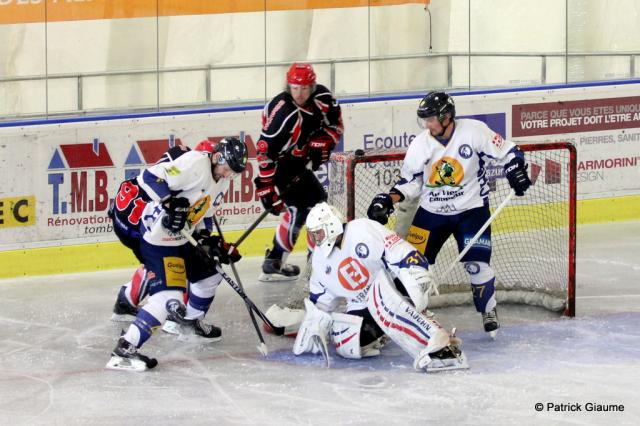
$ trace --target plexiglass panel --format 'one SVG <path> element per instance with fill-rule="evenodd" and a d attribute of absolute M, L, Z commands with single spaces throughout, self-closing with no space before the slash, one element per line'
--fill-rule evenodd
<path fill-rule="evenodd" d="M 19 5 L 14 3 L 0 5 L 0 71 L 0 117 L 39 115 L 46 115 L 46 49 L 45 14 L 44 4 Z"/>
<path fill-rule="evenodd" d="M 470 46 L 471 60 L 469 84 L 471 88 L 542 85 L 547 83 L 546 69 L 547 59 L 555 55 L 561 55 L 565 48 L 565 4 L 556 0 L 540 0 L 534 3 L 506 0 L 470 0 Z"/>
<path fill-rule="evenodd" d="M 0 2 L 0 116 L 7 120 L 21 117 L 164 109 L 193 106 L 262 104 L 284 89 L 286 70 L 294 60 L 313 63 L 320 83 L 330 88 L 339 97 L 363 97 L 389 94 L 420 93 L 435 89 L 461 90 L 479 88 L 516 87 L 640 77 L 640 25 L 636 25 L 640 9 L 638 0 L 542 0 L 535 2 L 504 0 L 464 0 L 430 1 L 367 0 L 303 1 L 281 0 L 218 2 L 195 0 L 116 0 L 112 1 Z"/>

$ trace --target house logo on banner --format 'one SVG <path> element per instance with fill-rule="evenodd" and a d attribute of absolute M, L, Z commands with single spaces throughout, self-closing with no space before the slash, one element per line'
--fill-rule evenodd
<path fill-rule="evenodd" d="M 169 139 L 147 140 L 138 140 L 132 145 L 129 151 L 124 164 L 125 170 L 125 174 L 124 179 L 131 179 L 138 175 L 143 167 L 156 163 L 167 150 L 177 145 L 183 145 L 181 138 L 176 138 L 170 134 Z"/>
<path fill-rule="evenodd" d="M 61 145 L 55 150 L 48 167 L 48 181 L 51 191 L 51 214 L 55 216 L 73 213 L 82 213 L 106 211 L 109 205 L 108 182 L 107 169 L 114 169 L 114 164 L 105 144 L 95 138 L 92 143 Z"/>
<path fill-rule="evenodd" d="M 90 235 L 109 235 L 112 231 L 111 219 L 107 215 L 113 193 L 122 180 L 135 177 L 143 167 L 155 163 L 169 147 L 183 144 L 172 136 L 168 139 L 148 140 L 137 140 L 131 147 L 124 163 L 124 174 L 121 168 L 116 166 L 105 143 L 94 137 L 92 143 L 59 145 L 54 151 L 47 169 L 50 201 L 50 211 L 46 212 L 46 226 L 50 229 L 66 230 L 63 235 L 68 238 L 80 237 Z"/>

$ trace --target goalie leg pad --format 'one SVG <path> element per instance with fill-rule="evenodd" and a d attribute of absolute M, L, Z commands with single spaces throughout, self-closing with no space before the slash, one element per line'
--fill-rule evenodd
<path fill-rule="evenodd" d="M 359 316 L 341 313 L 332 313 L 331 316 L 333 321 L 331 331 L 331 336 L 337 352 L 342 357 L 350 359 L 359 359 L 363 357 L 376 356 L 380 354 L 379 348 L 367 346 L 365 351 L 360 345 L 360 337 L 363 319 Z"/>
<path fill-rule="evenodd" d="M 424 315 L 419 312 L 397 292 L 385 270 L 381 270 L 376 276 L 367 297 L 367 306 L 374 319 L 387 336 L 397 344 L 414 359 L 426 348 L 428 353 L 435 352 L 445 347 L 449 342 L 449 335 L 437 321 Z"/>

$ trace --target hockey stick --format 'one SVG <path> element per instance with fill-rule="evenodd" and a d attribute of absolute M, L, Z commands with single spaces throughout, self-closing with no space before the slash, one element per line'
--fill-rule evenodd
<path fill-rule="evenodd" d="M 257 347 L 260 353 L 264 356 L 268 356 L 268 349 L 265 342 L 257 322 L 253 310 L 249 304 L 245 299 L 245 304 L 248 310 L 250 317 L 259 339 L 260 343 Z M 244 289 L 238 273 L 235 267 L 235 263 L 230 259 L 230 265 L 234 276 L 237 282 L 239 287 L 244 291 Z M 212 218 L 217 231 L 223 245 L 224 247 L 225 240 L 220 226 L 215 215 Z"/>
<path fill-rule="evenodd" d="M 247 304 L 260 318 L 265 324 L 273 329 L 274 334 L 279 335 L 284 335 L 284 327 L 278 327 L 273 324 L 246 294 L 243 289 L 225 273 L 220 266 L 202 246 L 183 228 L 180 232 L 196 249 L 212 262 L 214 263 L 216 271 L 220 274 Z"/>
<path fill-rule="evenodd" d="M 441 276 L 443 277 L 448 276 L 455 267 L 471 248 L 480 237 L 482 234 L 497 217 L 510 201 L 515 194 L 513 188 L 502 202 L 496 209 L 490 217 L 471 239 L 464 248 L 459 254 L 457 258 L 453 261 L 445 272 Z M 440 295 L 436 284 L 434 286 L 435 296 Z"/>
<path fill-rule="evenodd" d="M 239 237 L 233 245 L 237 248 L 262 221 L 267 216 L 272 212 L 273 208 L 272 206 L 270 209 L 265 209 L 249 228 Z M 283 191 L 279 195 L 282 203 L 282 197 L 287 195 L 288 193 L 293 187 L 301 178 L 302 176 L 308 169 L 305 168 L 305 171 L 304 171 L 298 175 L 296 175 Z"/>

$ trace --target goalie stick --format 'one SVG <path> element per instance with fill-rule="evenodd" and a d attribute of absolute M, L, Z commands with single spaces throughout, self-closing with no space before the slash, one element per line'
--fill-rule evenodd
<path fill-rule="evenodd" d="M 267 325 L 272 329 L 274 334 L 279 335 L 284 335 L 284 327 L 278 327 L 273 324 L 246 294 L 242 288 L 222 270 L 220 266 L 200 244 L 183 228 L 180 232 L 193 246 L 212 262 L 215 262 L 215 269 L 224 279 L 259 317 Z"/>

